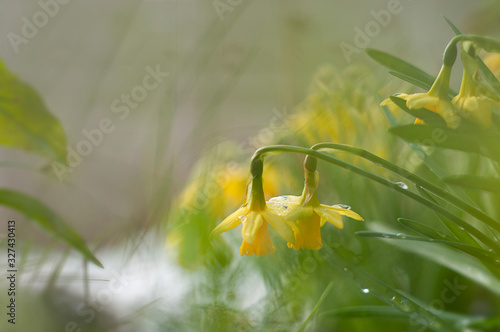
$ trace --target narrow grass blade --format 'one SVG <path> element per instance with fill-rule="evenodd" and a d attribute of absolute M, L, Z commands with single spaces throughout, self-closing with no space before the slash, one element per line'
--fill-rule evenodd
<path fill-rule="evenodd" d="M 442 178 L 443 181 L 449 184 L 456 185 L 466 188 L 479 190 L 483 191 L 494 192 L 500 192 L 500 178 L 488 177 L 472 175 L 456 175 Z"/>
<path fill-rule="evenodd" d="M 453 248 L 446 246 L 440 246 L 435 243 L 431 243 L 419 241 L 387 241 L 386 243 L 406 252 L 423 257 L 455 272 L 467 278 L 476 283 L 481 285 L 493 293 L 500 296 L 500 280 L 483 264 L 476 258 L 462 253 Z M 370 230 L 383 233 L 397 233 L 398 230 L 385 224 L 378 222 L 372 221 L 368 226 Z"/>
<path fill-rule="evenodd" d="M 389 54 L 385 52 L 373 49 L 367 48 L 366 52 L 370 57 L 382 65 L 398 73 L 402 74 L 406 76 L 422 83 L 426 85 L 432 85 L 434 81 L 434 77 L 428 74 L 422 70 L 395 56 Z"/>
<path fill-rule="evenodd" d="M 471 133 L 428 125 L 403 125 L 401 126 L 388 128 L 390 132 L 406 141 L 428 146 L 435 146 L 450 149 L 479 154 L 495 160 L 500 160 L 500 146 L 496 143 L 500 138 L 495 135 L 491 135 L 476 133 Z M 436 140 L 431 138 L 436 136 L 436 129 L 439 129 L 441 139 Z M 475 139 L 470 139 L 473 134 Z"/>
<path fill-rule="evenodd" d="M 457 240 L 445 234 L 435 230 L 434 228 L 428 226 L 418 222 L 409 219 L 403 218 L 398 218 L 397 220 L 404 226 L 416 232 L 429 237 L 431 238 L 444 240 L 449 241 L 454 241 Z"/>
<path fill-rule="evenodd" d="M 500 266 L 500 257 L 496 254 L 486 250 L 470 246 L 466 244 L 444 240 L 432 238 L 413 236 L 400 233 L 396 234 L 382 232 L 366 231 L 360 231 L 355 234 L 359 236 L 401 240 L 412 241 L 416 241 L 438 243 L 445 244 L 449 246 L 453 247 L 465 253 L 477 258 L 482 261 L 496 266 Z"/>
<path fill-rule="evenodd" d="M 459 227 L 448 219 L 444 217 L 439 214 L 435 214 L 445 227 L 449 229 L 451 233 L 455 236 L 457 240 L 464 243 L 475 247 L 479 247 L 477 241 L 467 232 Z M 439 204 L 426 190 L 419 186 L 417 186 L 417 190 L 419 191 L 421 195 L 429 200 L 434 202 L 439 205 Z"/>
<path fill-rule="evenodd" d="M 328 285 L 318 301 L 310 314 L 299 329 L 298 332 L 303 332 L 309 322 L 314 316 L 319 308 L 319 307 L 326 297 L 332 288 L 334 284 L 332 280 Z"/>
<path fill-rule="evenodd" d="M 358 318 L 365 317 L 369 318 L 392 319 L 400 319 L 407 320 L 408 316 L 402 312 L 391 306 L 374 305 L 372 306 L 362 306 L 346 307 L 327 311 L 322 313 L 320 317 L 328 317 L 351 318 Z"/>
<path fill-rule="evenodd" d="M 400 292 L 392 288 L 380 280 L 364 272 L 353 266 L 350 262 L 335 254 L 330 247 L 321 254 L 331 265 L 354 281 L 362 288 L 364 293 L 369 293 L 408 316 L 417 319 L 430 329 L 437 331 L 453 331 L 452 327 L 450 322 L 426 309 Z"/>

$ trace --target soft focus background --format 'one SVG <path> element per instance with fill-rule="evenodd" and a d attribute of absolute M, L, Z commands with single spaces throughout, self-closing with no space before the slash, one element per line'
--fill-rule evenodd
<path fill-rule="evenodd" d="M 178 231 L 175 224 L 183 215 L 173 211 L 184 203 L 181 194 L 211 167 L 218 167 L 225 162 L 237 161 L 243 191 L 248 159 L 256 148 L 278 142 L 305 146 L 321 141 L 336 140 L 360 146 L 402 165 L 410 152 L 385 133 L 387 125 L 377 105 L 385 96 L 408 88 L 367 57 L 362 50 L 345 58 L 340 43 L 355 46 L 356 31 L 374 20 L 373 13 L 386 10 L 393 1 L 205 1 L 129 0 L 117 1 L 73 0 L 63 4 L 54 1 L 0 0 L 0 56 L 8 68 L 40 93 L 52 114 L 62 123 L 71 150 L 85 138 L 83 132 L 98 128 L 102 119 L 109 118 L 115 127 L 63 181 L 52 173 L 50 162 L 29 152 L 0 148 L 0 160 L 20 163 L 0 168 L 1 185 L 36 196 L 51 207 L 85 239 L 106 269 L 84 264 L 77 252 L 67 253 L 65 247 L 17 212 L 0 206 L 2 222 L 12 218 L 18 220 L 18 248 L 23 254 L 19 285 L 18 326 L 8 326 L 2 310 L 1 331 L 109 331 L 160 331 L 204 329 L 210 331 L 263 329 L 288 331 L 300 327 L 290 322 L 303 322 L 325 288 L 328 271 L 319 270 L 295 298 L 280 300 L 289 305 L 290 321 L 262 321 L 261 317 L 244 316 L 245 310 L 265 300 L 274 284 L 278 290 L 285 277 L 260 271 L 284 268 L 280 259 L 297 259 L 294 251 L 263 259 L 234 256 L 230 271 L 200 262 L 200 251 L 178 255 L 184 238 L 201 236 L 191 229 Z M 441 16 L 445 15 L 463 31 L 499 37 L 500 8 L 496 1 L 422 1 L 400 0 L 400 11 L 363 46 L 385 50 L 435 75 L 439 69 L 442 51 L 453 34 Z M 432 299 L 432 292 L 426 286 L 425 271 L 429 271 L 429 282 L 436 290 L 452 274 L 416 256 L 394 256 L 391 263 L 351 238 L 354 232 L 347 227 L 339 240 L 380 277 L 424 300 Z M 322 188 L 325 202 L 344 201 L 371 220 L 387 218 L 387 209 L 393 217 L 420 215 L 419 207 L 404 200 L 395 205 L 398 195 L 336 170 L 331 183 L 344 189 Z M 322 135 L 320 125 L 307 129 L 311 119 L 291 114 L 315 110 L 315 98 L 322 98 L 317 82 L 326 82 L 328 98 L 344 100 L 342 108 L 353 124 L 330 118 L 329 126 L 338 126 Z M 274 194 L 301 193 L 301 158 L 280 159 L 266 175 L 286 178 L 276 181 Z M 124 115 L 113 108 L 114 102 L 140 85 L 151 70 L 163 72 L 158 85 Z M 16 49 L 8 39 L 8 33 L 22 34 L 23 28 L 46 3 L 56 4 L 52 18 Z M 356 292 L 353 300 L 339 290 L 338 298 L 351 305 L 374 302 L 356 286 L 348 283 L 345 276 L 337 276 L 345 294 Z M 494 314 L 491 296 L 483 301 L 456 303 L 458 312 Z M 342 326 L 329 321 L 309 326 L 310 330 L 342 330 Z M 236 233 L 220 251 L 235 254 L 239 239 Z M 419 285 L 404 271 L 413 265 L 422 267 Z M 284 125 L 272 133 L 261 132 L 277 119 Z M 405 328 L 407 321 L 399 320 L 388 325 L 396 331 Z M 234 204 L 226 203 L 224 213 L 240 203 L 237 193 Z M 463 297 L 487 291 L 478 286 Z M 353 323 L 344 328 L 361 331 L 364 327 Z M 211 227 L 221 220 L 223 214 L 206 223 Z M 459 88 L 460 70 L 456 71 L 455 89 Z M 394 251 L 394 247 L 383 248 L 379 254 Z"/>

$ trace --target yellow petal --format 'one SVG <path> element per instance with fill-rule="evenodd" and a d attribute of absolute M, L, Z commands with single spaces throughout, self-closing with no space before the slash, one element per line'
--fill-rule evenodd
<path fill-rule="evenodd" d="M 264 211 L 263 210 L 262 215 L 267 223 L 269 223 L 278 233 L 278 234 L 288 242 L 293 242 L 294 240 L 293 232 L 291 228 L 282 218 L 282 217 L 276 215 L 269 211 Z"/>
<path fill-rule="evenodd" d="M 423 125 L 424 123 L 425 122 L 421 119 L 420 118 L 416 118 L 414 124 L 417 125 Z"/>
<path fill-rule="evenodd" d="M 215 228 L 210 234 L 210 238 L 212 238 L 219 235 L 223 232 L 230 230 L 234 228 L 240 224 L 241 220 L 240 216 L 244 216 L 247 212 L 248 208 L 246 207 L 242 207 L 237 210 L 227 217 L 218 225 Z"/>
<path fill-rule="evenodd" d="M 302 206 L 297 206 L 291 210 L 285 217 L 285 220 L 296 222 L 298 220 L 306 219 L 312 216 L 313 212 L 313 207 L 309 206 L 304 207 Z"/>
<path fill-rule="evenodd" d="M 326 220 L 338 228 L 341 229 L 343 228 L 343 222 L 342 217 L 337 211 L 327 208 L 323 207 L 325 206 L 322 206 L 314 208 L 314 210 L 321 218 L 321 225 L 325 225 L 324 224 Z"/>
<path fill-rule="evenodd" d="M 288 247 L 297 250 L 301 249 L 305 249 L 318 250 L 322 248 L 321 236 L 320 227 L 321 227 L 320 220 L 320 216 L 313 212 L 312 216 L 307 219 L 302 220 L 298 220 L 293 228 L 294 229 L 295 243 L 288 243 Z"/>
<path fill-rule="evenodd" d="M 415 109 L 426 108 L 431 107 L 438 104 L 439 100 L 439 98 L 434 96 L 430 96 L 426 93 L 418 93 L 416 94 L 410 95 L 407 100 L 407 107 L 411 109 Z"/>
<path fill-rule="evenodd" d="M 329 209 L 338 212 L 339 214 L 347 216 L 356 220 L 364 221 L 362 220 L 365 220 L 357 213 L 349 209 L 339 208 L 341 207 L 333 206 L 321 205 L 322 208 Z"/>
<path fill-rule="evenodd" d="M 275 247 L 272 242 L 269 235 L 268 230 L 268 225 L 264 221 L 264 223 L 257 232 L 254 242 L 250 244 L 243 240 L 242 244 L 240 248 L 240 256 L 247 255 L 254 255 L 258 256 L 272 254 L 275 252 Z"/>
<path fill-rule="evenodd" d="M 380 106 L 387 106 L 392 104 L 394 102 L 389 98 L 388 98 L 384 100 L 380 103 Z"/>
<path fill-rule="evenodd" d="M 406 100 L 412 95 L 409 95 L 405 93 L 397 93 L 399 94 L 395 94 L 392 96 L 405 100 Z M 393 104 L 393 101 L 389 98 L 388 98 L 384 100 L 380 103 L 380 106 L 387 106 Z"/>
<path fill-rule="evenodd" d="M 300 204 L 301 196 L 293 196 L 284 196 L 274 197 L 270 199 L 267 203 L 267 207 L 270 211 L 276 215 L 282 216 L 286 215 L 298 205 Z"/>
<path fill-rule="evenodd" d="M 436 111 L 445 121 L 448 127 L 453 128 L 457 128 L 460 123 L 461 119 L 459 115 L 455 113 L 455 111 L 452 104 L 448 101 L 444 100 L 439 100 L 439 103 L 437 104 Z"/>
<path fill-rule="evenodd" d="M 262 226 L 264 221 L 260 213 L 255 211 L 251 211 L 240 221 L 243 223 L 242 236 L 245 242 L 249 244 L 253 243 L 256 237 L 257 233 Z"/>

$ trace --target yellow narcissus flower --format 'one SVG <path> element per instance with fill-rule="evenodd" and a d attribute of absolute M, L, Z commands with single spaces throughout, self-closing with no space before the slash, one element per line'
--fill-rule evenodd
<path fill-rule="evenodd" d="M 339 229 L 343 229 L 343 224 L 342 215 L 358 220 L 362 221 L 363 219 L 360 215 L 346 207 L 341 205 L 336 205 L 330 206 L 319 203 L 315 192 L 313 196 L 305 206 L 302 205 L 302 196 L 283 196 L 274 198 L 269 201 L 269 205 L 274 207 L 274 209 L 284 216 L 285 220 L 289 221 L 294 233 L 295 243 L 288 241 L 288 247 L 296 250 L 303 249 L 308 249 L 317 250 L 322 248 L 320 228 L 327 222 L 332 224 Z M 283 206 L 288 207 L 283 210 Z"/>
<path fill-rule="evenodd" d="M 439 74 L 430 90 L 426 93 L 404 94 L 397 94 L 396 97 L 406 100 L 406 104 L 409 109 L 419 109 L 424 108 L 439 114 L 450 128 L 457 128 L 460 123 L 461 118 L 456 112 L 451 102 L 448 100 L 449 80 L 451 72 L 451 67 L 443 65 Z M 393 102 L 389 99 L 384 100 L 381 104 L 383 106 L 387 105 Z M 422 120 L 417 118 L 414 124 L 423 124 Z"/>
<path fill-rule="evenodd" d="M 259 256 L 275 253 L 275 247 L 271 240 L 268 230 L 268 224 L 276 230 L 280 236 L 284 238 L 287 242 L 293 242 L 294 240 L 292 229 L 274 209 L 273 207 L 266 204 L 262 187 L 262 170 L 260 168 L 253 177 L 249 198 L 248 202 L 226 218 L 213 230 L 210 236 L 213 237 L 219 235 L 223 232 L 230 230 L 243 223 L 242 233 L 243 241 L 240 250 L 240 255 L 254 255 Z"/>
<path fill-rule="evenodd" d="M 211 233 L 211 237 L 217 236 L 223 232 L 231 230 L 241 223 L 243 224 L 242 234 L 243 240 L 240 250 L 240 255 L 255 255 L 257 256 L 271 254 L 275 252 L 275 247 L 270 238 L 268 230 L 268 223 L 272 227 L 287 241 L 293 241 L 293 234 L 290 226 L 270 207 L 266 205 L 263 209 L 257 208 L 252 208 L 249 202 L 223 220 Z"/>
<path fill-rule="evenodd" d="M 468 119 L 484 128 L 488 128 L 491 124 L 492 111 L 493 105 L 499 107 L 500 103 L 497 101 L 480 92 L 481 90 L 481 84 L 478 72 L 478 64 L 466 50 L 462 50 L 462 61 L 464 65 L 463 77 L 459 94 L 453 98 L 452 103 L 458 110 L 463 118 Z M 471 47 L 467 43 L 464 48 Z"/>
<path fill-rule="evenodd" d="M 305 183 L 302 196 L 282 196 L 271 199 L 268 203 L 276 213 L 283 216 L 289 223 L 293 230 L 295 242 L 288 241 L 288 247 L 296 250 L 303 249 L 308 249 L 317 250 L 322 248 L 321 235 L 320 228 L 327 222 L 329 222 L 341 230 L 343 227 L 342 214 L 357 220 L 364 220 L 360 215 L 352 211 L 347 207 L 339 205 L 329 206 L 320 203 L 316 193 L 319 177 L 316 167 L 316 159 L 307 157 L 304 163 L 305 179 Z"/>
<path fill-rule="evenodd" d="M 452 101 L 453 105 L 457 108 L 462 116 L 463 117 L 479 125 L 484 128 L 488 128 L 491 124 L 492 111 L 493 105 L 500 107 L 500 103 L 483 95 L 478 94 L 475 86 L 467 77 L 466 73 L 464 72 L 461 89 L 459 93 Z"/>

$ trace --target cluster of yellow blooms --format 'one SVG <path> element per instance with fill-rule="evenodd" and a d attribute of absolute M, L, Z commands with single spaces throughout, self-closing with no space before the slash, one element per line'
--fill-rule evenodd
<path fill-rule="evenodd" d="M 378 106 L 380 92 L 388 90 L 388 86 L 382 84 L 368 67 L 357 65 L 340 70 L 331 66 L 325 65 L 319 69 L 314 77 L 306 98 L 296 107 L 295 114 L 290 118 L 289 129 L 294 134 L 294 138 L 301 146 L 311 146 L 319 142 L 333 142 L 361 146 L 384 158 L 388 158 L 392 151 L 387 148 L 390 137 L 385 134 L 386 119 L 380 113 Z M 354 158 L 350 162 L 357 164 L 358 160 Z"/>
<path fill-rule="evenodd" d="M 329 206 L 320 204 L 316 192 L 319 176 L 316 170 L 316 158 L 307 157 L 304 164 L 305 176 L 305 186 L 301 196 L 279 196 L 265 201 L 262 183 L 262 159 L 252 160 L 252 180 L 247 202 L 221 222 L 212 232 L 211 237 L 216 236 L 243 223 L 242 234 L 243 240 L 240 250 L 240 255 L 267 255 L 275 252 L 275 247 L 271 240 L 268 230 L 268 224 L 288 243 L 288 247 L 296 250 L 303 249 L 311 249 L 316 250 L 322 248 L 320 229 L 325 223 L 329 222 L 339 228 L 343 228 L 342 214 L 357 220 L 363 220 L 358 214 L 341 205 Z"/>
<path fill-rule="evenodd" d="M 482 80 L 479 71 L 479 65 L 475 58 L 477 57 L 475 46 L 470 42 L 466 41 L 461 43 L 461 57 L 464 68 L 461 86 L 459 93 L 450 101 L 448 96 L 449 92 L 449 82 L 454 59 L 448 63 L 444 63 L 433 85 L 427 93 L 403 94 L 395 94 L 396 97 L 406 100 L 406 106 L 410 109 L 414 110 L 424 108 L 439 114 L 445 121 L 447 126 L 451 128 L 457 128 L 462 119 L 466 119 L 484 128 L 488 128 L 491 124 L 492 110 L 493 106 L 500 107 L 500 101 L 497 95 L 489 92 L 487 87 Z M 498 63 L 498 54 L 493 54 L 489 61 L 493 64 Z M 392 103 L 391 99 L 386 99 L 380 105 L 388 105 Z M 417 118 L 414 124 L 423 124 L 422 120 Z"/>

